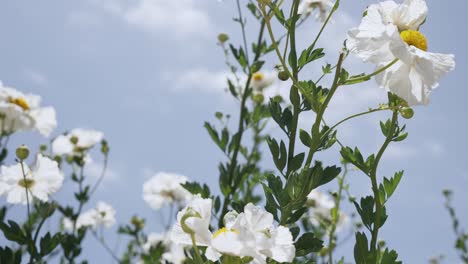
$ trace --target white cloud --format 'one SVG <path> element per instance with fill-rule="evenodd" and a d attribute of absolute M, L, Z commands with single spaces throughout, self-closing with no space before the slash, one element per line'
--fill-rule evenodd
<path fill-rule="evenodd" d="M 445 147 L 440 143 L 436 141 L 432 140 L 425 140 L 422 144 L 414 145 L 410 145 L 406 143 L 401 144 L 395 143 L 390 145 L 385 153 L 385 156 L 390 159 L 405 159 L 414 157 L 418 156 L 422 156 L 435 158 L 439 157 L 445 153 Z"/>
<path fill-rule="evenodd" d="M 192 91 L 206 93 L 210 94 L 227 95 L 227 78 L 232 78 L 232 74 L 226 71 L 221 71 L 217 72 L 202 68 L 196 68 L 181 73 L 177 73 L 167 72 L 163 74 L 162 78 L 166 81 L 172 84 L 169 89 L 175 92 L 183 92 Z"/>
<path fill-rule="evenodd" d="M 43 74 L 37 71 L 29 69 L 24 70 L 24 72 L 25 75 L 33 84 L 41 86 L 45 85 L 48 81 L 47 77 Z"/>
<path fill-rule="evenodd" d="M 92 161 L 88 163 L 87 162 L 85 169 L 85 175 L 94 178 L 98 179 L 102 175 L 103 169 L 103 164 Z M 103 181 L 114 181 L 118 179 L 119 178 L 119 174 L 114 170 L 108 167 L 107 167 L 105 172 Z"/>
<path fill-rule="evenodd" d="M 143 30 L 153 33 L 168 33 L 180 37 L 184 37 L 188 35 L 209 36 L 214 32 L 212 24 L 209 17 L 206 12 L 199 7 L 196 0 L 135 0 L 131 5 L 124 1 L 120 0 L 91 0 L 93 4 L 98 6 L 108 13 L 118 16 L 130 25 Z"/>

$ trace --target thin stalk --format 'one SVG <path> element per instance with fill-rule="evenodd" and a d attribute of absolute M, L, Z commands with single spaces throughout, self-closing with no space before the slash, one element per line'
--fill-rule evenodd
<path fill-rule="evenodd" d="M 334 238 L 337 225 L 339 221 L 340 217 L 339 213 L 340 209 L 340 205 L 344 186 L 345 179 L 348 172 L 348 168 L 345 164 L 344 169 L 343 175 L 342 177 L 338 179 L 339 187 L 338 194 L 336 198 L 336 205 L 334 210 L 336 210 L 336 213 L 332 220 L 332 223 L 329 235 L 328 252 L 328 260 L 330 264 L 333 264 L 333 253 L 334 249 L 336 246 L 336 242 L 334 242 L 335 238 Z"/>
<path fill-rule="evenodd" d="M 103 247 L 111 256 L 116 262 L 116 263 L 120 263 L 120 260 L 113 251 L 107 244 L 102 236 L 100 238 L 98 235 L 95 230 L 91 230 L 91 232 L 96 239 Z"/>
<path fill-rule="evenodd" d="M 228 173 L 229 177 L 229 184 L 232 184 L 234 171 L 237 165 L 237 160 L 240 149 L 240 146 L 244 131 L 244 121 L 246 113 L 246 104 L 248 96 L 250 92 L 250 85 L 252 78 L 252 73 L 249 71 L 248 77 L 246 83 L 240 106 L 240 110 L 238 127 L 235 147 L 233 151 L 233 154 L 230 160 L 230 164 Z M 223 216 L 228 211 L 228 207 L 231 201 L 231 196 L 236 190 L 238 186 L 231 186 L 231 191 L 227 196 L 226 194 L 220 216 Z M 261 23 L 260 27 L 260 31 L 257 42 L 257 46 L 261 46 L 260 45 L 263 39 L 263 35 L 265 28 L 265 18 Z M 254 61 L 257 61 L 261 55 L 260 49 L 257 49 L 255 55 Z M 222 217 L 220 217 L 219 224 L 220 228 L 223 224 Z M 242 31 L 245 31 L 243 24 L 241 22 Z"/>
<path fill-rule="evenodd" d="M 288 161 L 287 165 L 286 176 L 288 177 L 291 172 L 291 164 L 294 157 L 295 146 L 297 130 L 299 115 L 301 111 L 300 108 L 300 100 L 299 91 L 297 87 L 293 84 L 291 87 L 291 96 L 293 101 L 293 111 L 292 124 L 289 136 L 288 157 Z M 290 54 L 294 54 L 292 57 L 297 58 L 296 43 L 296 19 L 289 30 L 290 42 Z M 291 12 L 291 17 L 297 16 L 298 11 L 299 1 L 295 0 L 292 5 Z M 296 62 L 292 64 L 292 74 L 294 80 L 298 80 L 299 70 Z"/>
<path fill-rule="evenodd" d="M 398 119 L 398 111 L 394 111 L 391 122 L 391 126 L 388 132 L 386 139 L 384 143 L 381 147 L 375 159 L 369 175 L 371 179 L 373 193 L 374 195 L 376 213 L 375 214 L 375 222 L 373 227 L 370 248 L 372 254 L 373 252 L 373 256 L 377 256 L 377 250 L 376 246 L 380 224 L 382 209 L 382 201 L 381 203 L 380 198 L 377 180 L 377 169 L 380 161 L 384 153 L 388 146 L 391 142 L 393 138 L 397 123 Z"/>
<path fill-rule="evenodd" d="M 345 54 L 341 53 L 338 60 L 334 78 L 331 89 L 327 97 L 321 106 L 318 112 L 311 132 L 312 134 L 312 140 L 311 144 L 305 165 L 305 169 L 309 167 L 312 161 L 314 155 L 317 149 L 321 139 L 320 134 L 320 125 L 322 121 L 325 111 L 330 101 L 340 84 L 339 82 L 340 78 L 341 71 L 343 60 L 344 62 Z"/>
<path fill-rule="evenodd" d="M 197 259 L 196 263 L 203 263 L 203 260 L 200 254 L 197 244 L 196 245 L 195 235 L 196 234 L 192 233 L 190 235 L 192 241 L 192 245 L 195 253 L 195 255 Z"/>
<path fill-rule="evenodd" d="M 337 0 L 334 5 L 326 19 L 321 28 L 319 32 L 314 40 L 314 41 L 311 46 L 313 50 L 317 42 L 321 36 L 321 35 L 326 27 L 331 18 L 334 13 L 338 8 L 340 0 Z"/>
<path fill-rule="evenodd" d="M 103 179 L 106 173 L 107 168 L 108 164 L 108 154 L 105 154 L 104 157 L 103 167 L 101 172 L 100 176 L 93 187 L 92 186 L 91 190 L 89 194 L 89 197 L 91 197 L 95 192 L 99 186 Z"/>
<path fill-rule="evenodd" d="M 27 183 L 26 175 L 23 162 L 22 159 L 20 162 L 23 176 L 23 180 L 25 185 L 26 198 L 27 202 L 27 207 L 28 223 L 28 227 L 29 231 L 27 232 L 31 232 L 32 230 L 32 226 L 30 216 L 31 216 L 30 209 L 29 189 L 29 187 Z"/>
<path fill-rule="evenodd" d="M 385 66 L 381 68 L 370 74 L 363 76 L 355 78 L 349 79 L 344 83 L 344 85 L 348 85 L 357 83 L 359 82 L 368 80 L 373 77 L 383 72 L 394 65 L 400 59 L 394 59 L 394 60 Z"/>

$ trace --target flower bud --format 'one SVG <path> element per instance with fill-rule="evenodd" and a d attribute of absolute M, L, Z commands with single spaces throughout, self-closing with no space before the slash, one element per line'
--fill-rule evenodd
<path fill-rule="evenodd" d="M 227 223 L 234 222 L 238 215 L 238 213 L 234 211 L 233 211 L 226 213 L 226 214 L 223 219 L 224 226 L 226 226 Z"/>
<path fill-rule="evenodd" d="M 47 145 L 43 144 L 40 145 L 40 150 L 41 152 L 45 152 L 47 149 Z"/>
<path fill-rule="evenodd" d="M 263 103 L 264 99 L 264 95 L 260 93 L 256 93 L 258 94 L 254 94 L 252 98 L 252 99 L 255 103 L 259 104 Z"/>
<path fill-rule="evenodd" d="M 19 160 L 24 160 L 28 158 L 30 152 L 27 146 L 23 144 L 24 145 L 22 145 L 16 149 L 16 155 Z"/>
<path fill-rule="evenodd" d="M 411 119 L 414 115 L 414 110 L 412 108 L 406 107 L 404 107 L 399 110 L 399 111 L 402 117 L 406 119 Z"/>
<path fill-rule="evenodd" d="M 79 139 L 77 138 L 79 137 L 73 136 L 70 138 L 70 142 L 75 145 L 77 144 Z"/>
<path fill-rule="evenodd" d="M 229 36 L 225 33 L 220 33 L 218 36 L 218 41 L 222 44 L 229 40 Z"/>
<path fill-rule="evenodd" d="M 145 223 L 144 219 L 138 218 L 137 216 L 133 216 L 131 219 L 131 223 L 135 228 L 137 230 L 142 230 L 144 228 L 145 224 Z"/>
<path fill-rule="evenodd" d="M 289 78 L 289 76 L 287 72 L 285 71 L 282 71 L 278 72 L 278 79 L 280 79 L 282 81 L 287 81 Z"/>
<path fill-rule="evenodd" d="M 188 218 L 195 217 L 201 218 L 201 215 L 197 212 L 191 208 L 189 206 L 186 211 L 184 215 L 182 217 L 180 223 L 181 221 L 181 226 L 183 231 L 188 234 L 194 234 L 194 232 L 191 228 L 187 226 L 186 222 Z"/>

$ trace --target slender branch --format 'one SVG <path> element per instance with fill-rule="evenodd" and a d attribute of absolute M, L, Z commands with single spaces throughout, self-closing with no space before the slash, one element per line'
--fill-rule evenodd
<path fill-rule="evenodd" d="M 382 202 L 380 201 L 380 197 L 378 188 L 377 177 L 377 169 L 380 161 L 384 153 L 388 146 L 391 142 L 393 138 L 397 124 L 398 118 L 398 111 L 394 110 L 391 122 L 391 126 L 388 132 L 386 139 L 384 143 L 377 154 L 370 172 L 370 176 L 372 184 L 372 188 L 374 196 L 375 204 L 375 220 L 372 232 L 371 245 L 370 249 L 374 256 L 378 255 L 377 254 L 377 250 L 376 246 L 380 224 L 382 209 Z"/>
<path fill-rule="evenodd" d="M 31 217 L 30 208 L 29 189 L 29 185 L 27 181 L 26 175 L 23 162 L 24 161 L 20 160 L 21 170 L 22 168 L 23 179 L 25 187 L 26 196 L 27 206 L 28 224 L 29 227 L 28 228 L 30 233 L 32 230 Z"/>
<path fill-rule="evenodd" d="M 116 263 L 120 263 L 120 260 L 109 246 L 108 246 L 103 237 L 99 237 L 95 230 L 91 230 L 91 233 L 96 239 L 111 256 L 116 262 Z"/>
<path fill-rule="evenodd" d="M 341 53 L 338 60 L 334 78 L 330 92 L 321 106 L 316 116 L 316 119 L 312 128 L 312 140 L 311 144 L 305 165 L 305 169 L 309 167 L 312 161 L 314 155 L 317 149 L 321 139 L 320 134 L 320 125 L 322 121 L 325 111 L 330 101 L 340 84 L 339 81 L 341 72 L 342 64 L 345 58 L 345 54 Z"/>
<path fill-rule="evenodd" d="M 288 177 L 291 172 L 291 166 L 294 156 L 296 138 L 298 122 L 300 111 L 300 100 L 299 91 L 297 87 L 293 84 L 290 91 L 293 105 L 293 111 L 292 124 L 289 136 L 288 157 L 288 161 L 287 165 L 286 176 Z M 293 22 L 289 31 L 290 41 L 290 54 L 293 54 L 293 58 L 297 58 L 296 43 L 296 20 L 293 18 Z M 295 0 L 292 5 L 291 12 L 291 17 L 295 17 L 298 12 L 299 1 Z M 298 69 L 297 61 L 292 64 L 292 72 L 294 80 L 298 80 L 299 68 Z"/>
<path fill-rule="evenodd" d="M 374 76 L 375 76 L 381 73 L 394 65 L 400 59 L 394 59 L 394 60 L 385 66 L 368 75 L 362 76 L 355 78 L 349 79 L 342 85 L 348 85 L 357 83 L 368 80 Z"/>
<path fill-rule="evenodd" d="M 340 0 L 337 0 L 331 10 L 321 28 L 319 32 L 313 42 L 311 46 L 312 48 L 312 50 L 315 46 L 320 37 L 331 18 L 334 13 L 338 8 Z"/>
<path fill-rule="evenodd" d="M 105 176 L 108 164 L 108 156 L 107 152 L 104 156 L 103 168 L 102 169 L 100 176 L 93 187 L 92 186 L 91 190 L 89 194 L 89 197 L 91 197 L 95 192 L 101 183 Z"/>
<path fill-rule="evenodd" d="M 332 223 L 329 235 L 328 252 L 328 260 L 330 264 L 333 264 L 333 250 L 334 250 L 336 246 L 335 237 L 334 239 L 336 229 L 340 218 L 340 206 L 342 195 L 343 192 L 345 179 L 348 172 L 348 168 L 345 164 L 344 169 L 343 175 L 342 177 L 338 179 L 339 187 L 338 193 L 336 199 L 336 204 L 334 209 L 332 210 L 336 210 L 336 212 L 332 219 Z"/>
<path fill-rule="evenodd" d="M 228 169 L 229 184 L 233 185 L 232 184 L 235 169 L 237 165 L 237 160 L 240 149 L 240 146 L 244 131 L 244 124 L 246 112 L 246 103 L 248 96 L 250 93 L 250 85 L 252 78 L 252 73 L 249 71 L 248 77 L 246 83 L 240 106 L 240 110 L 238 127 L 236 140 L 234 147 L 233 154 L 230 160 L 230 165 Z M 226 195 L 224 200 L 223 205 L 220 216 L 219 224 L 220 228 L 223 225 L 222 216 L 227 212 L 229 204 L 230 204 L 232 195 L 236 190 L 238 186 L 231 186 L 231 191 Z M 263 19 L 260 26 L 260 32 L 258 36 L 257 42 L 257 46 L 259 46 L 263 40 L 263 35 L 265 28 L 265 19 Z M 260 58 L 261 54 L 261 50 L 257 49 L 255 52 L 255 56 L 254 61 L 256 61 Z M 241 23 L 242 30 L 244 31 L 244 25 Z M 248 61 L 249 65 L 250 67 L 250 61 Z"/>

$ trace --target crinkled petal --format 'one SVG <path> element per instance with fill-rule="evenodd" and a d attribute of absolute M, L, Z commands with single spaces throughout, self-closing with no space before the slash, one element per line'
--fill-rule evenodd
<path fill-rule="evenodd" d="M 426 19 L 428 11 L 428 8 L 425 0 L 406 0 L 394 10 L 392 15 L 393 19 L 393 23 L 397 25 L 400 31 L 409 29 L 414 30 L 418 30 L 421 25 L 423 24 Z"/>

